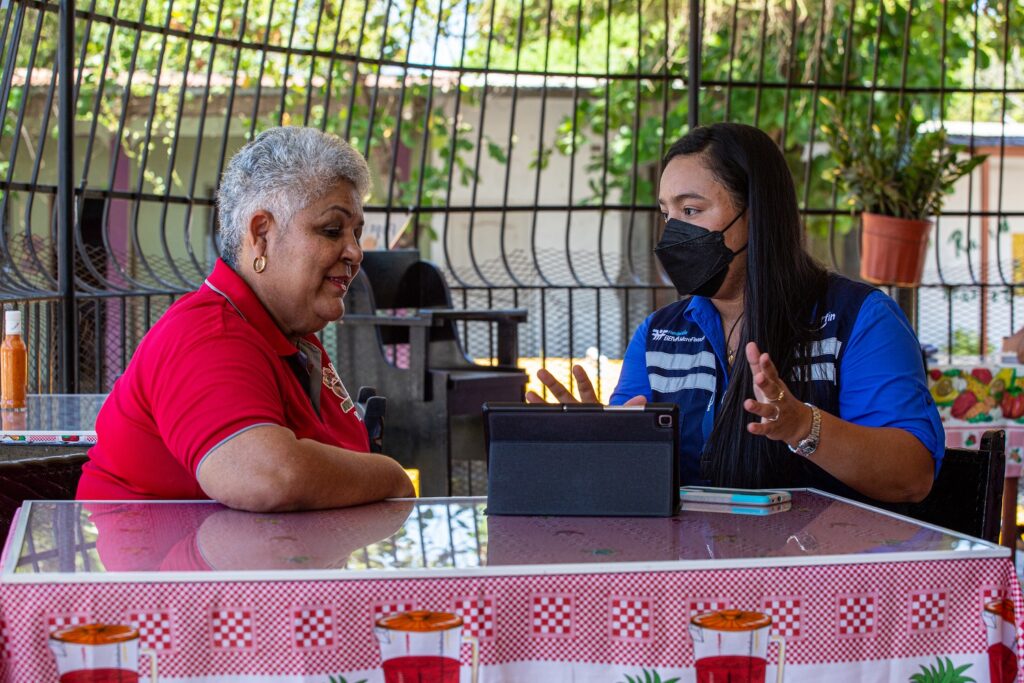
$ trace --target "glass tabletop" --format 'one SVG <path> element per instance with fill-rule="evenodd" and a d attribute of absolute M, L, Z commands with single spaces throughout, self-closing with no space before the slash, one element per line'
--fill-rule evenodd
<path fill-rule="evenodd" d="M 95 424 L 98 413 L 108 394 L 30 394 L 26 400 L 26 411 L 0 411 L 0 424 L 5 437 L 21 434 L 95 434 Z"/>
<path fill-rule="evenodd" d="M 409 575 L 528 573 L 529 566 L 562 573 L 723 566 L 754 566 L 912 560 L 1007 555 L 1004 548 L 813 491 L 795 490 L 790 509 L 763 515 L 736 514 L 714 511 L 685 511 L 675 518 L 488 517 L 484 498 L 393 500 L 349 509 L 263 515 L 233 510 L 212 502 L 27 502 L 12 533 L 2 575 L 4 581 L 93 580 L 130 574 L 177 573 L 250 573 L 327 572 L 330 576 Z"/>

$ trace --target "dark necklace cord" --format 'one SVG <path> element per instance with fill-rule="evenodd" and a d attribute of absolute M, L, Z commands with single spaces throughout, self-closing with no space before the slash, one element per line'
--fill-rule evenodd
<path fill-rule="evenodd" d="M 739 322 L 740 322 L 746 313 L 742 312 L 733 323 L 726 337 L 727 355 L 727 361 L 730 368 L 733 364 L 737 350 L 730 347 L 732 336 Z"/>

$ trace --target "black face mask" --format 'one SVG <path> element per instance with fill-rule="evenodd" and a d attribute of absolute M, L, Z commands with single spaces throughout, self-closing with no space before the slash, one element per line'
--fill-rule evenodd
<path fill-rule="evenodd" d="M 723 283 L 733 258 L 747 248 L 747 244 L 735 253 L 724 244 L 724 234 L 744 214 L 745 208 L 723 230 L 714 232 L 687 222 L 675 219 L 668 220 L 662 237 L 654 251 L 669 278 L 681 296 L 692 295 L 711 297 L 715 295 Z"/>

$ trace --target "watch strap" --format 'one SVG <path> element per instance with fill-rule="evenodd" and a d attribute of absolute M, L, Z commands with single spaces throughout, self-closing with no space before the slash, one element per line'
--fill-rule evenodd
<path fill-rule="evenodd" d="M 787 445 L 790 451 L 804 457 L 808 457 L 815 452 L 820 442 L 821 414 L 820 410 L 815 406 L 809 403 L 804 403 L 812 410 L 812 423 L 810 432 L 808 436 L 798 442 L 796 446 Z"/>

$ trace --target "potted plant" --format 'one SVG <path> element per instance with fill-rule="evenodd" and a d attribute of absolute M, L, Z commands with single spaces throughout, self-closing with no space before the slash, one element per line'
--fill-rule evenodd
<path fill-rule="evenodd" d="M 952 192 L 954 183 L 984 161 L 987 155 L 960 156 L 964 146 L 948 144 L 946 129 L 940 127 L 926 129 L 905 110 L 897 112 L 891 124 L 866 126 L 847 123 L 834 103 L 822 97 L 823 104 L 832 110 L 832 122 L 821 126 L 837 166 L 824 173 L 827 180 L 837 180 L 846 193 L 851 212 L 860 212 L 862 225 L 861 262 L 861 278 L 871 283 L 912 287 L 920 284 L 933 216 L 940 212 L 946 195 Z"/>

